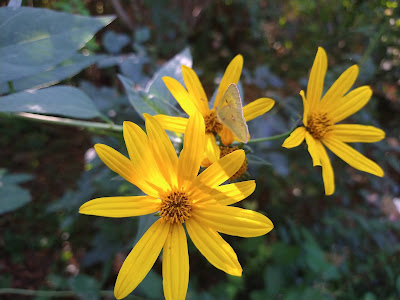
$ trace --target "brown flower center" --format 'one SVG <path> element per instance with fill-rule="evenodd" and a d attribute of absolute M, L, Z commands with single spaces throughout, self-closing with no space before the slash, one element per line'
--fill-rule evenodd
<path fill-rule="evenodd" d="M 333 125 L 331 121 L 327 118 L 327 113 L 315 113 L 313 114 L 308 116 L 308 124 L 306 127 L 307 131 L 316 139 L 320 139 L 324 137 L 327 132 L 330 131 L 330 126 Z"/>
<path fill-rule="evenodd" d="M 248 166 L 247 159 L 246 157 L 242 165 L 236 173 L 229 178 L 230 182 L 231 181 L 235 179 L 238 178 L 243 175 L 246 171 Z M 220 146 L 220 158 L 221 158 L 239 149 L 238 147 L 232 147 Z"/>
<path fill-rule="evenodd" d="M 192 202 L 189 198 L 186 192 L 179 190 L 173 190 L 175 191 L 170 191 L 160 196 L 161 204 L 160 215 L 162 219 L 171 223 L 172 224 L 177 223 L 181 224 L 191 217 Z"/>
<path fill-rule="evenodd" d="M 223 125 L 219 122 L 217 118 L 216 113 L 213 109 L 209 114 L 209 115 L 204 118 L 205 124 L 205 132 L 208 133 L 217 133 L 221 131 L 223 127 Z"/>

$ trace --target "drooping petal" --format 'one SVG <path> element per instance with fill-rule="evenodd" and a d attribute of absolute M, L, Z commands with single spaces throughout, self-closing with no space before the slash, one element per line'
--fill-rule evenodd
<path fill-rule="evenodd" d="M 270 110 L 271 110 L 275 103 L 276 102 L 272 99 L 268 98 L 260 98 L 248 104 L 243 107 L 243 114 L 246 121 L 247 122 L 256 118 L 259 116 L 264 114 Z"/>
<path fill-rule="evenodd" d="M 205 144 L 205 126 L 203 116 L 198 112 L 197 112 L 190 117 L 186 130 L 184 140 L 184 145 L 179 158 L 178 167 L 178 183 L 181 187 L 185 180 L 191 182 L 197 176 L 203 156 L 204 152 Z"/>
<path fill-rule="evenodd" d="M 351 142 L 349 143 L 359 142 L 370 143 L 377 142 L 385 138 L 385 132 L 382 130 L 373 126 L 360 125 L 354 124 L 338 124 L 331 127 L 333 129 L 328 133 L 334 137 L 334 138 L 339 140 L 343 142 Z"/>
<path fill-rule="evenodd" d="M 243 64 L 243 59 L 242 55 L 239 54 L 231 61 L 226 69 L 219 86 L 214 103 L 214 108 L 217 107 L 222 97 L 230 84 L 233 83 L 237 84 L 240 78 L 242 70 Z"/>
<path fill-rule="evenodd" d="M 223 128 L 218 134 L 221 138 L 222 143 L 227 146 L 228 145 L 232 144 L 234 140 L 234 135 L 230 129 L 229 129 L 225 126 L 223 126 Z"/>
<path fill-rule="evenodd" d="M 254 237 L 264 235 L 273 229 L 273 225 L 270 219 L 263 215 L 254 211 L 235 207 L 220 205 L 207 204 L 205 205 L 198 205 L 193 207 L 192 212 L 195 219 L 202 223 L 203 223 L 219 232 L 234 236 L 247 237 Z"/>
<path fill-rule="evenodd" d="M 152 151 L 154 159 L 158 166 L 164 177 L 171 187 L 173 186 L 177 186 L 177 174 L 178 158 L 174 148 L 168 136 L 164 130 L 156 120 L 151 116 L 147 114 L 143 114 L 146 120 L 146 129 L 149 140 L 149 144 Z"/>
<path fill-rule="evenodd" d="M 287 149 L 299 146 L 303 141 L 305 139 L 306 129 L 305 127 L 298 127 L 291 133 L 289 137 L 285 139 L 284 144 L 283 142 L 282 147 L 289 148 Z"/>
<path fill-rule="evenodd" d="M 353 90 L 346 95 L 342 98 L 338 99 L 335 104 L 331 111 L 328 112 L 333 123 L 339 122 L 343 120 L 349 116 L 355 113 L 367 104 L 372 95 L 372 89 L 368 86 L 363 86 Z"/>
<path fill-rule="evenodd" d="M 119 272 L 115 285 L 114 294 L 117 299 L 121 299 L 125 297 L 134 290 L 137 286 L 144 278 L 152 267 L 153 266 L 163 247 L 170 230 L 170 222 L 164 222 L 160 219 L 151 226 L 141 238 L 132 250 L 124 262 Z"/>
<path fill-rule="evenodd" d="M 204 188 L 205 190 L 216 187 L 221 184 L 227 180 L 239 170 L 243 163 L 245 158 L 245 154 L 243 150 L 237 150 L 219 159 L 200 174 L 196 178 L 192 183 L 191 187 L 194 188 L 200 189 Z"/>
<path fill-rule="evenodd" d="M 117 218 L 137 216 L 149 214 L 157 212 L 160 208 L 160 199 L 152 197 L 146 196 L 128 196 L 126 197 L 106 197 L 94 199 L 83 204 L 79 209 L 79 213 L 83 214 Z"/>
<path fill-rule="evenodd" d="M 170 233 L 165 242 L 163 249 L 163 260 L 162 265 L 163 283 L 164 295 L 166 300 L 184 300 L 186 296 L 189 278 L 189 260 L 186 236 L 186 234 L 181 224 L 171 225 Z"/>
<path fill-rule="evenodd" d="M 216 142 L 215 137 L 213 134 L 209 133 L 207 133 L 205 137 L 205 154 L 208 159 L 212 164 L 220 158 L 220 149 Z"/>
<path fill-rule="evenodd" d="M 157 191 L 147 184 L 143 177 L 136 171 L 131 161 L 123 155 L 114 149 L 106 145 L 102 144 L 96 144 L 94 147 L 98 155 L 103 162 L 113 171 L 117 173 L 126 180 L 139 188 L 148 195 L 152 196 L 156 196 L 158 195 Z"/>
<path fill-rule="evenodd" d="M 156 163 L 153 158 L 152 153 L 149 149 L 149 142 L 147 136 L 141 128 L 137 125 L 131 122 L 125 121 L 123 124 L 123 132 L 124 138 L 128 151 L 131 161 L 135 168 L 143 179 L 156 185 L 160 188 L 164 190 L 168 188 L 168 184 L 165 180 Z"/>
<path fill-rule="evenodd" d="M 311 157 L 312 157 L 313 165 L 314 166 L 321 165 L 319 154 L 316 144 L 317 141 L 314 139 L 308 131 L 306 131 L 305 136 L 306 142 L 308 147 L 308 151 Z"/>
<path fill-rule="evenodd" d="M 331 195 L 335 192 L 334 174 L 330 160 L 328 155 L 324 147 L 320 141 L 316 141 L 316 145 L 319 153 L 320 162 L 321 162 L 323 180 L 324 184 L 325 192 L 326 195 Z"/>
<path fill-rule="evenodd" d="M 159 114 L 159 115 L 152 116 L 160 123 L 161 127 L 165 129 L 166 130 L 172 131 L 178 133 L 184 133 L 186 129 L 188 118 L 176 117 Z"/>
<path fill-rule="evenodd" d="M 320 107 L 321 109 L 331 111 L 337 104 L 337 100 L 343 97 L 344 93 L 345 95 L 353 85 L 357 78 L 359 70 L 357 65 L 353 65 L 344 72 L 341 75 L 328 90 L 322 99 Z"/>
<path fill-rule="evenodd" d="M 256 185 L 254 180 L 246 181 L 228 184 L 223 185 L 215 188 L 210 191 L 205 197 L 201 199 L 197 202 L 202 204 L 215 201 L 219 204 L 224 205 L 230 205 L 238 202 L 246 198 L 254 192 Z"/>
<path fill-rule="evenodd" d="M 323 140 L 323 142 L 333 153 L 339 157 L 344 161 L 354 168 L 362 171 L 367 172 L 383 178 L 384 172 L 377 164 L 346 144 L 332 137 Z"/>
<path fill-rule="evenodd" d="M 168 89 L 177 101 L 181 107 L 189 116 L 193 114 L 193 113 L 198 110 L 194 104 L 195 101 L 185 88 L 175 79 L 170 77 L 162 77 L 163 80 Z"/>
<path fill-rule="evenodd" d="M 204 116 L 208 115 L 209 111 L 208 100 L 206 94 L 200 81 L 197 75 L 194 70 L 186 66 L 182 65 L 182 73 L 185 84 L 188 91 L 191 96 L 192 94 L 192 99 L 195 101 L 194 104 L 198 110 Z"/>
<path fill-rule="evenodd" d="M 324 83 L 324 80 L 327 68 L 327 57 L 326 53 L 324 49 L 319 46 L 311 71 L 307 87 L 307 91 L 306 96 L 308 108 L 309 111 L 313 111 L 319 104 L 322 95 Z"/>
<path fill-rule="evenodd" d="M 242 270 L 236 254 L 230 245 L 214 230 L 192 218 L 190 218 L 185 224 L 190 237 L 196 247 L 209 262 L 217 268 L 233 276 L 241 276 Z"/>

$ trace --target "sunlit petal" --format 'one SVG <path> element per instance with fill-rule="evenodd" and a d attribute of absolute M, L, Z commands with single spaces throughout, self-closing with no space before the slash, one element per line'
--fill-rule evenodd
<path fill-rule="evenodd" d="M 291 133 L 289 137 L 285 139 L 284 144 L 283 142 L 282 147 L 289 148 L 297 147 L 298 146 L 304 141 L 305 137 L 306 131 L 305 127 L 298 127 Z"/>
<path fill-rule="evenodd" d="M 213 134 L 207 133 L 205 139 L 205 154 L 210 163 L 214 163 L 216 161 L 220 158 L 220 149 L 216 142 L 215 137 Z"/>
<path fill-rule="evenodd" d="M 328 155 L 324 147 L 320 141 L 317 141 L 316 144 L 319 154 L 320 161 L 321 163 L 323 180 L 324 184 L 325 192 L 326 195 L 331 195 L 334 193 L 335 189 L 334 174 L 332 166 Z"/>
<path fill-rule="evenodd" d="M 271 110 L 275 103 L 276 102 L 272 99 L 268 98 L 260 98 L 248 104 L 243 107 L 243 114 L 246 121 L 247 122 L 256 118 L 259 116 L 264 114 L 270 110 Z"/>
<path fill-rule="evenodd" d="M 321 165 L 319 154 L 316 144 L 317 142 L 311 135 L 311 134 L 306 131 L 305 137 L 308 148 L 308 151 L 311 157 L 312 157 L 313 165 L 314 166 Z"/>
<path fill-rule="evenodd" d="M 224 126 L 222 130 L 218 133 L 221 138 L 221 142 L 226 146 L 232 144 L 234 140 L 234 135 L 231 130 Z"/>
<path fill-rule="evenodd" d="M 159 125 L 166 130 L 172 131 L 178 133 L 184 133 L 186 129 L 188 118 L 176 117 L 164 115 L 159 114 L 159 115 L 152 116 L 161 124 Z"/>
<path fill-rule="evenodd" d="M 208 100 L 202 85 L 197 75 L 194 70 L 190 68 L 183 65 L 182 68 L 182 73 L 185 84 L 188 91 L 194 101 L 194 105 L 195 105 L 198 111 L 200 111 L 203 116 L 206 116 L 209 112 Z"/>
<path fill-rule="evenodd" d="M 382 130 L 373 126 L 360 125 L 354 124 L 339 124 L 332 126 L 330 133 L 334 138 L 339 140 L 343 142 L 351 142 L 349 143 L 359 142 L 370 143 L 377 142 L 385 138 L 385 132 Z"/>
<path fill-rule="evenodd" d="M 307 89 L 306 97 L 309 111 L 313 111 L 318 105 L 322 95 L 324 83 L 324 80 L 327 68 L 327 57 L 326 53 L 324 49 L 319 46 L 311 71 L 309 78 Z"/>

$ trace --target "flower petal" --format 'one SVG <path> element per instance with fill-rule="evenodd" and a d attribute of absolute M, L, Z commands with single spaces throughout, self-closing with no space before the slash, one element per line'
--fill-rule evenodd
<path fill-rule="evenodd" d="M 183 149 L 180 154 L 178 165 L 178 183 L 181 187 L 183 183 L 185 181 L 192 182 L 198 173 L 203 156 L 204 152 L 205 144 L 205 128 L 204 119 L 202 115 L 198 112 L 197 112 L 190 117 L 185 133 Z"/>
<path fill-rule="evenodd" d="M 230 205 L 238 202 L 246 198 L 254 192 L 256 185 L 254 180 L 250 180 L 246 181 L 228 184 L 216 187 L 209 192 L 208 195 L 201 199 L 197 203 L 203 204 L 207 202 L 212 202 L 216 201 L 218 204 L 225 205 Z"/>
<path fill-rule="evenodd" d="M 306 142 L 308 146 L 308 151 L 313 161 L 313 166 L 321 165 L 319 154 L 316 144 L 317 141 L 314 139 L 308 131 L 306 131 L 305 136 Z"/>
<path fill-rule="evenodd" d="M 308 111 L 314 111 L 320 101 L 323 92 L 324 80 L 327 68 L 327 56 L 325 51 L 322 47 L 318 47 L 318 49 L 311 71 L 307 87 L 306 100 L 307 98 Z"/>
<path fill-rule="evenodd" d="M 134 290 L 147 274 L 154 264 L 160 253 L 170 230 L 170 222 L 163 222 L 160 218 L 148 229 L 135 246 L 125 260 L 119 272 L 115 285 L 114 294 L 117 299 L 121 299 L 125 297 Z"/>
<path fill-rule="evenodd" d="M 164 295 L 166 300 L 184 300 L 186 296 L 189 278 L 189 260 L 186 234 L 181 224 L 171 225 L 170 233 L 167 238 L 164 245 L 163 250 L 162 272 L 163 276 L 163 283 Z"/>
<path fill-rule="evenodd" d="M 303 122 L 304 126 L 307 126 L 308 124 L 308 113 L 309 109 L 307 99 L 306 101 L 305 95 L 303 90 L 301 90 L 300 93 L 299 93 L 302 98 L 303 106 Z"/>
<path fill-rule="evenodd" d="M 216 142 L 215 137 L 213 134 L 208 133 L 205 137 L 205 154 L 208 160 L 212 163 L 213 163 L 219 159 L 220 157 L 220 149 Z"/>
<path fill-rule="evenodd" d="M 254 237 L 264 235 L 273 229 L 273 225 L 269 218 L 259 213 L 249 210 L 236 207 L 207 204 L 203 205 L 194 206 L 192 210 L 193 217 L 200 222 L 203 223 L 219 232 L 234 236 L 247 237 Z"/>
<path fill-rule="evenodd" d="M 225 126 L 224 125 L 222 129 L 219 133 L 218 131 L 218 134 L 221 138 L 222 143 L 227 146 L 228 145 L 232 144 L 234 140 L 234 135 L 232 131 L 228 128 Z"/>
<path fill-rule="evenodd" d="M 237 84 L 240 78 L 242 70 L 243 64 L 243 59 L 242 55 L 238 54 L 228 65 L 222 78 L 218 89 L 214 103 L 214 108 L 217 107 L 222 97 L 230 84 L 233 83 Z"/>
<path fill-rule="evenodd" d="M 122 177 L 139 188 L 148 195 L 152 196 L 156 196 L 158 195 L 157 191 L 147 184 L 143 177 L 136 171 L 131 161 L 123 155 L 114 149 L 106 145 L 102 144 L 96 144 L 94 147 L 98 155 L 103 162 L 113 171 L 117 173 Z"/>
<path fill-rule="evenodd" d="M 329 113 L 331 119 L 333 123 L 339 122 L 358 111 L 367 104 L 372 95 L 372 89 L 368 86 L 363 86 L 353 90 L 346 95 L 342 98 L 337 100 L 333 109 Z"/>
<path fill-rule="evenodd" d="M 208 261 L 217 268 L 233 276 L 241 276 L 242 270 L 236 254 L 230 245 L 214 230 L 192 218 L 185 222 L 189 236 L 197 248 Z"/>
<path fill-rule="evenodd" d="M 172 186 L 177 186 L 177 173 L 178 160 L 177 155 L 173 146 L 168 136 L 164 130 L 156 120 L 151 116 L 147 114 L 143 114 L 146 120 L 146 129 L 149 140 L 149 144 L 153 153 L 153 157 L 164 177 L 172 188 Z"/>
<path fill-rule="evenodd" d="M 270 110 L 271 110 L 275 103 L 276 102 L 272 99 L 268 98 L 260 98 L 248 104 L 243 107 L 243 114 L 246 121 L 247 122 L 256 118 L 259 116 L 264 114 Z"/>
<path fill-rule="evenodd" d="M 208 100 L 206 94 L 200 81 L 197 75 L 194 70 L 186 66 L 182 65 L 182 73 L 185 84 L 188 91 L 195 103 L 193 103 L 196 107 L 198 111 L 200 111 L 203 116 L 209 115 L 209 111 Z"/>
<path fill-rule="evenodd" d="M 289 148 L 291 148 L 299 146 L 303 141 L 305 139 L 306 129 L 305 127 L 298 127 L 291 133 L 289 137 L 285 139 L 284 144 L 283 142 L 282 147 Z"/>
<path fill-rule="evenodd" d="M 94 199 L 83 204 L 79 209 L 79 213 L 83 214 L 117 218 L 137 216 L 149 214 L 157 212 L 160 208 L 160 199 L 152 197 L 146 196 L 128 196 L 126 197 L 106 197 Z"/>
<path fill-rule="evenodd" d="M 360 125 L 356 124 L 338 124 L 331 127 L 333 129 L 328 133 L 334 137 L 334 138 L 339 140 L 343 142 L 351 142 L 349 143 L 359 142 L 370 143 L 377 142 L 385 138 L 385 132 L 382 130 L 373 126 Z"/>
<path fill-rule="evenodd" d="M 181 107 L 189 116 L 193 114 L 197 109 L 195 105 L 194 106 L 195 99 L 194 101 L 193 96 L 188 93 L 188 91 L 175 79 L 167 76 L 162 78 L 164 82 L 168 89 L 177 101 Z"/>
<path fill-rule="evenodd" d="M 322 169 L 322 173 L 325 190 L 325 194 L 327 195 L 331 195 L 333 194 L 335 190 L 334 175 L 331 163 L 328 155 L 324 147 L 320 141 L 316 141 L 316 145 L 318 150 L 320 160 Z"/>
<path fill-rule="evenodd" d="M 348 145 L 332 137 L 323 140 L 323 143 L 335 154 L 351 166 L 359 170 L 370 173 L 383 178 L 384 172 L 377 164 L 360 153 Z"/>
<path fill-rule="evenodd" d="M 186 129 L 188 118 L 176 117 L 159 114 L 159 115 L 152 116 L 160 123 L 161 127 L 165 129 L 166 130 L 172 131 L 178 133 L 184 133 Z"/>
<path fill-rule="evenodd" d="M 324 96 L 321 101 L 320 107 L 321 109 L 332 110 L 337 104 L 337 100 L 343 97 L 344 94 L 348 92 L 353 85 L 357 78 L 359 70 L 357 65 L 353 65 L 344 72 L 340 76 L 329 89 Z"/>

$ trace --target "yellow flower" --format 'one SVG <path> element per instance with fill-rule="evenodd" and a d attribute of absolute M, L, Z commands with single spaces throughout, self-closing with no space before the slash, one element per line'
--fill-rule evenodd
<path fill-rule="evenodd" d="M 178 81 L 170 77 L 163 77 L 164 82 L 169 90 L 186 113 L 190 116 L 199 111 L 203 116 L 205 120 L 206 142 L 205 155 L 211 163 L 214 162 L 220 158 L 220 150 L 216 142 L 214 134 L 219 134 L 224 145 L 230 145 L 234 140 L 234 134 L 226 127 L 218 121 L 215 110 L 229 85 L 233 83 L 237 84 L 241 75 L 243 64 L 243 56 L 237 55 L 229 64 L 221 80 L 212 109 L 209 108 L 208 100 L 204 90 L 200 81 L 194 70 L 186 66 L 182 66 L 182 73 L 186 88 L 181 85 Z M 246 121 L 247 122 L 269 111 L 274 105 L 275 101 L 269 98 L 260 98 L 243 107 L 243 114 Z M 159 121 L 163 128 L 169 130 L 180 133 L 184 133 L 187 123 L 187 118 L 167 116 L 165 115 L 156 115 L 155 118 Z"/>
<path fill-rule="evenodd" d="M 253 211 L 229 206 L 249 196 L 256 189 L 254 180 L 237 183 L 221 185 L 239 169 L 245 158 L 243 150 L 236 151 L 220 159 L 198 175 L 201 160 L 203 155 L 205 139 L 204 118 L 198 113 L 193 113 L 189 119 L 186 128 L 183 150 L 178 158 L 174 148 L 167 135 L 155 118 L 145 114 L 147 135 L 134 123 L 124 121 L 123 132 L 130 159 L 104 144 L 95 145 L 96 152 L 106 165 L 125 179 L 140 188 L 146 195 L 142 196 L 100 198 L 89 201 L 81 206 L 79 212 L 83 214 L 111 217 L 128 217 L 158 213 L 159 218 L 141 238 L 127 257 L 117 277 L 114 293 L 117 299 L 123 298 L 133 291 L 151 269 L 162 249 L 163 286 L 165 298 L 173 300 L 185 299 L 187 290 L 189 274 L 189 264 L 187 242 L 183 222 L 194 244 L 210 263 L 229 274 L 241 277 L 242 269 L 234 251 L 228 243 L 220 236 L 219 232 L 242 237 L 253 237 L 267 234 L 274 226 L 266 216 Z"/>
<path fill-rule="evenodd" d="M 381 177 L 385 174 L 377 164 L 345 143 L 360 142 L 370 143 L 380 141 L 386 136 L 381 129 L 371 126 L 352 124 L 336 124 L 361 109 L 369 100 L 372 94 L 370 86 L 362 86 L 347 93 L 354 83 L 358 75 L 358 66 L 354 65 L 347 69 L 334 83 L 321 99 L 327 67 L 327 56 L 323 48 L 319 47 L 311 70 L 306 96 L 303 91 L 299 92 L 302 97 L 304 109 L 303 120 L 304 127 L 297 128 L 284 142 L 282 146 L 288 148 L 292 148 L 301 144 L 305 138 L 313 162 L 313 166 L 321 165 L 326 196 L 334 193 L 334 174 L 330 160 L 323 145 L 351 166 L 359 170 Z"/>

